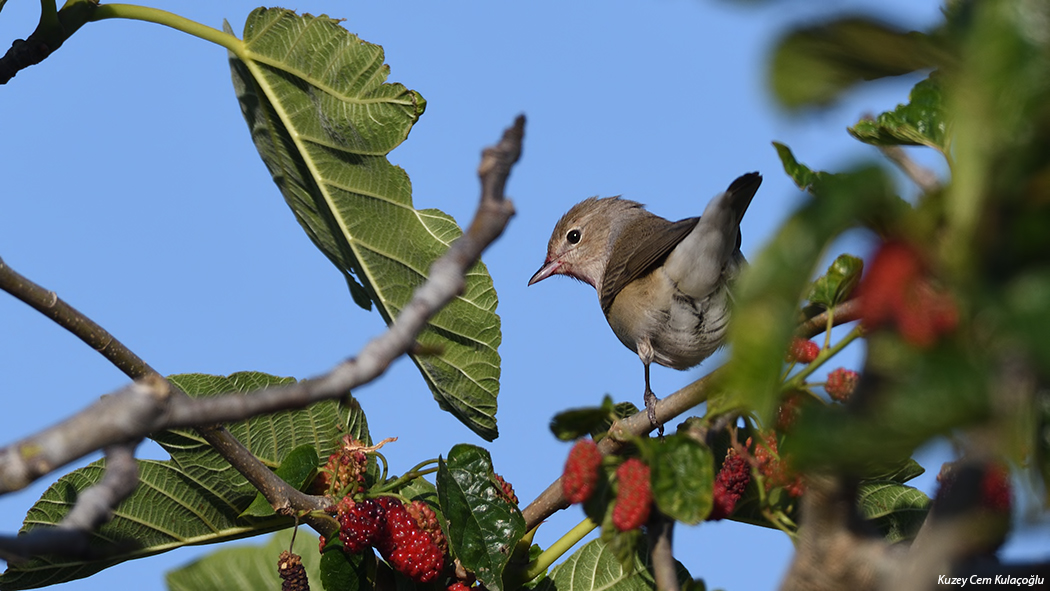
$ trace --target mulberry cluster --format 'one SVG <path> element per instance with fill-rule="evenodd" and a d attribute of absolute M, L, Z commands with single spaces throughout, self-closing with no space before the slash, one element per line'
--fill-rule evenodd
<path fill-rule="evenodd" d="M 337 506 L 337 518 L 340 524 L 339 537 L 347 551 L 351 553 L 360 553 L 364 548 L 374 545 L 385 519 L 385 509 L 375 499 L 366 499 L 355 503 L 348 495 L 342 499 Z"/>
<path fill-rule="evenodd" d="M 365 452 L 366 446 L 347 433 L 343 438 L 340 451 L 332 454 L 329 458 L 318 479 L 314 484 L 314 490 L 320 494 L 331 494 L 335 496 L 351 495 L 363 492 L 365 488 L 365 477 L 368 459 Z"/>
<path fill-rule="evenodd" d="M 800 476 L 791 471 L 782 459 L 778 455 L 777 442 L 775 433 L 770 433 L 764 436 L 765 445 L 756 445 L 754 449 L 754 457 L 757 463 L 757 470 L 764 476 L 767 490 L 778 487 L 783 488 L 791 497 L 800 497 L 804 491 L 804 485 Z M 747 442 L 749 449 L 751 444 L 750 437 Z"/>
<path fill-rule="evenodd" d="M 729 448 L 722 467 L 716 477 L 713 489 L 713 506 L 707 520 L 714 521 L 723 519 L 731 515 L 737 503 L 742 496 L 751 479 L 750 466 L 746 458 L 736 453 L 733 448 Z"/>
<path fill-rule="evenodd" d="M 561 481 L 565 497 L 571 503 L 580 503 L 586 501 L 594 492 L 598 479 L 602 456 L 595 442 L 590 439 L 581 439 L 574 445 L 567 459 Z"/>
<path fill-rule="evenodd" d="M 825 386 L 825 390 L 833 400 L 845 403 L 856 388 L 859 381 L 859 374 L 854 371 L 842 368 L 838 368 L 828 374 Z"/>
<path fill-rule="evenodd" d="M 935 289 L 930 280 L 930 275 L 919 251 L 903 242 L 890 241 L 883 244 L 875 255 L 868 273 L 859 286 L 858 293 L 863 324 L 871 329 L 887 324 L 894 324 L 904 340 L 918 347 L 929 347 L 943 334 L 950 332 L 958 325 L 958 314 L 955 302 L 948 293 Z"/>
<path fill-rule="evenodd" d="M 618 483 L 617 496 L 612 515 L 612 521 L 615 527 L 621 531 L 629 531 L 641 527 L 648 519 L 653 501 L 650 480 L 650 468 L 638 458 L 629 458 L 619 466 L 616 473 Z"/>
<path fill-rule="evenodd" d="M 394 568 L 414 581 L 421 583 L 430 582 L 438 578 L 444 568 L 444 553 L 441 547 L 446 544 L 431 510 L 428 517 L 433 519 L 433 523 L 421 524 L 398 499 L 391 497 L 382 497 L 377 500 L 386 511 L 386 519 L 382 533 L 376 542 L 376 547 L 382 555 Z M 426 514 L 416 504 L 421 502 L 415 501 L 413 505 L 416 515 Z"/>
<path fill-rule="evenodd" d="M 447 544 L 434 512 L 426 503 L 416 500 L 406 507 L 395 497 L 383 497 L 355 502 L 347 496 L 338 505 L 338 517 L 341 527 L 339 535 L 346 552 L 357 553 L 369 546 L 374 546 L 392 567 L 416 582 L 425 583 L 433 581 L 439 577 L 444 569 Z"/>
<path fill-rule="evenodd" d="M 811 340 L 798 338 L 794 338 L 789 347 L 787 358 L 787 362 L 797 362 L 805 364 L 809 364 L 816 359 L 820 352 L 820 348 L 816 343 Z"/>

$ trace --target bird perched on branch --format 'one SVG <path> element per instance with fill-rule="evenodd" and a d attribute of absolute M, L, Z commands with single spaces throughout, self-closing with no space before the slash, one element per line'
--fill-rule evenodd
<path fill-rule="evenodd" d="M 712 198 L 701 216 L 672 222 L 646 211 L 641 204 L 618 197 L 586 199 L 572 207 L 555 225 L 543 265 L 530 279 L 529 286 L 554 275 L 566 275 L 590 284 L 596 289 L 600 304 L 612 330 L 624 345 L 639 355 L 645 370 L 644 402 L 651 425 L 662 429 L 655 416 L 656 397 L 650 388 L 649 365 L 654 362 L 680 371 L 697 365 L 721 346 L 726 334 L 730 303 L 729 286 L 745 262 L 741 253 L 739 225 L 763 178 L 756 172 L 739 176 L 726 191 Z"/>

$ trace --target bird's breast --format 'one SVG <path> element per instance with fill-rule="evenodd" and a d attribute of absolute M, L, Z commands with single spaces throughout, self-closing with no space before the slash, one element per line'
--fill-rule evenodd
<path fill-rule="evenodd" d="M 651 347 L 641 347 L 642 350 L 652 349 L 652 358 L 642 360 L 677 369 L 686 369 L 697 365 L 720 347 L 725 337 L 728 317 L 728 290 L 723 286 L 702 298 L 695 298 L 678 290 L 673 282 L 659 269 L 629 284 L 617 295 L 609 309 L 607 319 L 613 331 L 624 345 L 637 353 L 642 342 L 647 341 Z"/>

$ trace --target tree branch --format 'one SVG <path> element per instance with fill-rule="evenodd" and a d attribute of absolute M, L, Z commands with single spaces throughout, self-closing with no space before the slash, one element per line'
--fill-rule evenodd
<path fill-rule="evenodd" d="M 525 116 L 519 116 L 496 146 L 484 149 L 479 172 L 482 187 L 479 208 L 467 231 L 431 266 L 430 275 L 386 332 L 369 342 L 356 358 L 340 364 L 324 376 L 286 387 L 266 388 L 250 395 L 233 394 L 206 399 L 193 399 L 172 386 L 104 330 L 46 290 L 20 276 L 0 261 L 0 287 L 48 316 L 108 357 L 116 357 L 125 373 L 136 374 L 138 381 L 102 399 L 65 421 L 0 450 L 0 494 L 21 488 L 34 480 L 97 449 L 139 439 L 157 430 L 241 420 L 257 415 L 307 406 L 314 401 L 342 398 L 350 390 L 380 376 L 393 360 L 411 350 L 428 320 L 465 288 L 464 275 L 486 249 L 503 231 L 515 211 L 503 192 L 511 169 L 520 156 L 524 132 Z M 247 478 L 279 512 L 308 511 L 321 508 L 324 500 L 296 491 L 271 472 L 223 428 L 211 426 L 199 429 L 206 440 Z M 49 552 L 65 550 L 62 545 L 46 547 Z"/>

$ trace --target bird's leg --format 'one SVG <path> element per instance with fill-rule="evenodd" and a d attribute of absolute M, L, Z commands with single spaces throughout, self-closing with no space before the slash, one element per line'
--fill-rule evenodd
<path fill-rule="evenodd" d="M 658 398 L 651 389 L 650 384 L 650 367 L 649 363 L 644 363 L 645 389 L 644 396 L 644 400 L 648 418 L 652 428 L 658 429 L 658 435 L 662 438 L 664 433 L 663 424 L 658 421 L 656 415 L 656 405 Z"/>

